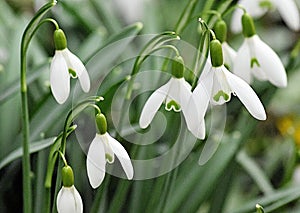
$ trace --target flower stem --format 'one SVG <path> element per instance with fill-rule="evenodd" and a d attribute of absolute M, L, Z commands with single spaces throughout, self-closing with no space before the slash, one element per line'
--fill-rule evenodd
<path fill-rule="evenodd" d="M 27 66 L 26 59 L 26 55 L 29 44 L 34 34 L 40 25 L 39 24 L 44 14 L 56 4 L 55 2 L 50 2 L 52 3 L 45 4 L 35 15 L 27 26 L 24 32 L 22 37 L 20 53 L 21 60 L 20 69 L 20 80 L 22 113 L 22 129 L 23 139 L 22 143 L 23 151 L 22 161 L 23 179 L 23 213 L 32 213 L 32 193 L 30 175 L 30 164 L 29 141 L 29 119 L 28 102 L 27 93 L 26 70 Z"/>

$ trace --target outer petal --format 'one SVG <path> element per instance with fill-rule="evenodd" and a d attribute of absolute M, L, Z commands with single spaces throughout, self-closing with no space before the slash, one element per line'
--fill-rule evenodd
<path fill-rule="evenodd" d="M 269 81 L 276 86 L 281 87 L 286 87 L 287 85 L 287 77 L 285 69 L 280 59 L 276 53 L 266 44 L 256 35 L 253 38 L 255 42 L 255 50 L 257 58 L 260 64 L 261 68 L 265 73 Z"/>
<path fill-rule="evenodd" d="M 242 0 L 238 1 L 238 4 L 243 6 L 250 15 L 255 18 L 259 18 L 260 17 L 267 12 L 267 9 L 263 8 L 261 8 L 259 4 L 260 0 Z M 237 33 L 241 32 L 242 29 L 241 20 L 243 13 L 244 12 L 240 9 L 236 9 L 233 14 L 231 22 L 231 28 L 232 32 Z"/>
<path fill-rule="evenodd" d="M 80 195 L 74 186 L 70 187 L 62 187 L 57 196 L 57 211 L 60 213 L 82 213 L 83 211 L 83 206 L 82 201 Z"/>
<path fill-rule="evenodd" d="M 109 133 L 106 133 L 107 138 L 114 153 L 118 158 L 125 172 L 128 179 L 132 179 L 133 177 L 134 172 L 132 164 L 129 156 L 126 150 L 125 149 L 119 142 L 109 135 Z"/>
<path fill-rule="evenodd" d="M 76 213 L 82 213 L 83 211 L 83 203 L 80 195 L 76 188 L 73 186 L 73 188 L 72 188 L 75 200 L 76 206 Z"/>
<path fill-rule="evenodd" d="M 169 80 L 166 84 L 162 86 L 153 93 L 146 102 L 144 106 L 139 120 L 139 124 L 141 128 L 147 128 L 147 127 L 151 122 L 154 116 L 165 99 L 167 95 L 170 85 L 171 80 Z"/>
<path fill-rule="evenodd" d="M 224 67 L 223 71 L 227 78 L 227 80 L 230 86 L 233 91 L 244 105 L 251 115 L 257 119 L 261 120 L 265 120 L 266 119 L 266 115 L 265 110 L 260 100 L 252 88 L 243 80 L 231 73 L 225 68 Z"/>
<path fill-rule="evenodd" d="M 283 0 L 285 1 L 279 0 L 272 0 L 276 6 L 282 18 L 288 26 L 289 27 L 293 30 L 296 31 L 300 30 L 300 19 L 299 12 L 297 6 L 293 0 Z"/>
<path fill-rule="evenodd" d="M 233 64 L 237 54 L 235 50 L 229 46 L 227 42 L 223 42 L 222 44 L 222 48 L 224 56 L 224 60 L 225 64 L 227 64 L 231 70 L 233 68 Z"/>
<path fill-rule="evenodd" d="M 96 134 L 96 135 L 91 144 L 88 151 L 86 164 L 87 168 L 87 172 L 90 183 L 93 188 L 97 188 L 102 182 L 105 176 L 105 167 L 106 163 L 105 154 L 105 150 L 103 140 L 103 135 Z"/>
<path fill-rule="evenodd" d="M 244 80 L 249 84 L 250 84 L 252 80 L 251 73 L 250 68 L 251 70 L 251 60 L 250 51 L 248 45 L 247 39 L 245 39 L 243 43 L 239 49 L 233 65 L 233 70 L 232 70 L 234 74 L 240 77 Z"/>
<path fill-rule="evenodd" d="M 63 56 L 62 51 L 55 51 L 55 54 L 52 60 L 50 68 L 50 84 L 52 93 L 57 102 L 60 104 L 64 103 L 68 97 L 70 92 L 70 78 L 67 65 L 65 61 Z"/>
<path fill-rule="evenodd" d="M 78 57 L 72 53 L 67 49 L 66 48 L 63 52 L 65 58 L 68 66 L 68 68 L 70 68 L 75 71 L 77 75 L 80 82 L 80 84 L 84 92 L 89 92 L 90 88 L 90 81 L 88 73 L 84 65 Z"/>

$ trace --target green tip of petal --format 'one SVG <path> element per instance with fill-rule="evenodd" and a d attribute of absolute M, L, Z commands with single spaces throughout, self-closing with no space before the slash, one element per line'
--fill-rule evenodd
<path fill-rule="evenodd" d="M 62 178 L 63 186 L 66 187 L 70 187 L 74 185 L 74 176 L 72 168 L 69 166 L 64 166 L 62 169 Z"/>
<path fill-rule="evenodd" d="M 113 163 L 114 159 L 114 157 L 107 153 L 106 152 L 105 157 L 107 162 L 109 163 Z"/>
<path fill-rule="evenodd" d="M 269 0 L 263 0 L 265 1 L 261 1 L 260 0 L 259 5 L 261 8 L 265 8 L 269 10 L 273 9 L 273 5 L 271 1 Z"/>
<path fill-rule="evenodd" d="M 66 37 L 63 31 L 64 30 L 58 29 L 54 31 L 54 42 L 56 50 L 65 50 L 63 49 L 67 48 L 67 42 Z"/>
<path fill-rule="evenodd" d="M 217 91 L 219 92 L 213 96 L 213 98 L 217 103 L 219 101 L 222 96 L 224 100 L 227 101 L 229 100 L 230 96 L 226 93 L 224 91 L 220 90 L 221 91 Z"/>
<path fill-rule="evenodd" d="M 255 65 L 258 67 L 260 67 L 260 63 L 258 62 L 257 58 L 252 58 L 250 64 L 251 62 L 250 67 L 253 68 L 254 66 Z"/>
<path fill-rule="evenodd" d="M 99 113 L 96 116 L 96 123 L 99 131 L 101 135 L 105 134 L 107 131 L 107 121 L 105 116 L 103 115 L 105 114 Z"/>
<path fill-rule="evenodd" d="M 168 111 L 174 110 L 175 112 L 179 112 L 181 110 L 181 106 L 174 100 L 170 100 L 172 101 L 169 101 L 166 105 L 165 109 Z"/>
<path fill-rule="evenodd" d="M 75 70 L 74 72 L 74 70 L 69 68 L 68 70 L 71 77 L 73 78 L 77 78 L 77 74 Z"/>

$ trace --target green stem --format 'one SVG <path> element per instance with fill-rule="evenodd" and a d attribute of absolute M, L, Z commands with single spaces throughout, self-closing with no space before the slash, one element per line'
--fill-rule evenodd
<path fill-rule="evenodd" d="M 20 81 L 22 113 L 22 130 L 23 138 L 22 142 L 23 152 L 22 160 L 23 180 L 23 213 L 32 213 L 32 192 L 30 174 L 30 164 L 29 141 L 29 117 L 28 102 L 27 91 L 26 70 L 27 66 L 26 55 L 29 44 L 34 34 L 40 25 L 39 26 L 40 21 L 44 14 L 56 4 L 54 1 L 43 6 L 36 14 L 31 21 L 27 26 L 22 37 L 20 53 L 21 60 L 20 65 Z"/>

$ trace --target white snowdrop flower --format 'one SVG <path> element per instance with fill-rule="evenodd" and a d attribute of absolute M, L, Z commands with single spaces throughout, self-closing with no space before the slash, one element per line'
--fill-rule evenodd
<path fill-rule="evenodd" d="M 70 77 L 74 78 L 78 78 L 81 86 L 84 92 L 89 92 L 90 88 L 90 79 L 87 71 L 85 67 L 81 61 L 77 56 L 70 52 L 67 46 L 67 42 L 64 32 L 60 29 L 54 31 L 54 40 L 56 49 L 55 54 L 52 60 L 50 68 L 50 84 L 52 93 L 54 97 L 59 104 L 63 104 L 69 96 L 70 90 Z"/>
<path fill-rule="evenodd" d="M 191 111 L 189 107 L 193 107 L 194 102 L 188 103 L 192 93 L 191 90 L 191 85 L 183 78 L 184 68 L 183 61 L 181 57 L 176 57 L 172 65 L 172 76 L 170 80 L 165 84 L 156 90 L 152 94 L 146 102 L 142 110 L 141 115 L 139 120 L 139 124 L 141 128 L 147 128 L 163 102 L 165 103 L 165 109 L 168 111 L 174 110 L 176 112 L 182 111 L 188 128 L 196 137 L 203 139 L 203 128 L 198 127 L 198 122 L 196 123 L 195 117 Z"/>
<path fill-rule="evenodd" d="M 255 32 L 254 24 L 251 18 L 248 14 L 244 14 L 242 20 L 244 20 L 243 26 L 245 26 L 243 30 L 245 37 L 245 39 L 238 51 L 233 68 L 233 73 L 244 79 L 249 84 L 252 82 L 253 76 L 261 80 L 268 80 L 274 85 L 278 87 L 287 87 L 287 77 L 285 69 L 279 57 L 267 44 L 263 42 L 260 38 Z"/>
<path fill-rule="evenodd" d="M 296 31 L 300 30 L 300 17 L 298 9 L 296 4 L 294 0 L 241 0 L 237 3 L 246 9 L 245 10 L 254 18 L 259 18 L 265 14 L 270 8 L 276 8 L 284 21 L 290 29 Z M 242 26 L 240 21 L 243 14 L 244 13 L 240 10 L 235 10 L 232 17 L 231 24 L 231 28 L 234 33 L 238 33 L 242 31 Z"/>
<path fill-rule="evenodd" d="M 72 169 L 70 166 L 64 166 L 62 170 L 62 175 L 63 185 L 59 192 L 58 193 L 56 202 L 57 208 L 58 213 L 82 213 L 83 211 L 83 203 L 80 195 L 74 185 L 74 177 Z"/>
<path fill-rule="evenodd" d="M 210 48 L 210 55 L 211 63 L 208 61 L 206 64 L 205 68 L 200 77 L 199 82 L 197 86 L 193 92 L 192 98 L 195 103 L 201 103 L 198 108 L 199 113 L 197 114 L 204 116 L 208 106 L 209 102 L 215 105 L 221 105 L 231 100 L 231 94 L 236 95 L 244 105 L 251 115 L 255 118 L 259 120 L 266 120 L 266 115 L 265 110 L 260 100 L 256 94 L 250 86 L 243 80 L 237 76 L 228 71 L 223 62 L 223 56 L 221 44 L 218 40 L 215 39 L 211 41 Z"/>
<path fill-rule="evenodd" d="M 129 156 L 127 152 L 123 146 L 107 132 L 107 125 L 105 116 L 101 113 L 96 115 L 96 120 L 98 129 L 100 134 L 96 133 L 96 135 L 91 144 L 88 151 L 86 164 L 88 177 L 90 183 L 93 188 L 97 188 L 102 182 L 104 180 L 106 163 L 113 163 L 115 155 L 116 155 L 122 166 L 128 179 L 130 180 L 133 178 L 134 172 L 132 164 Z"/>

